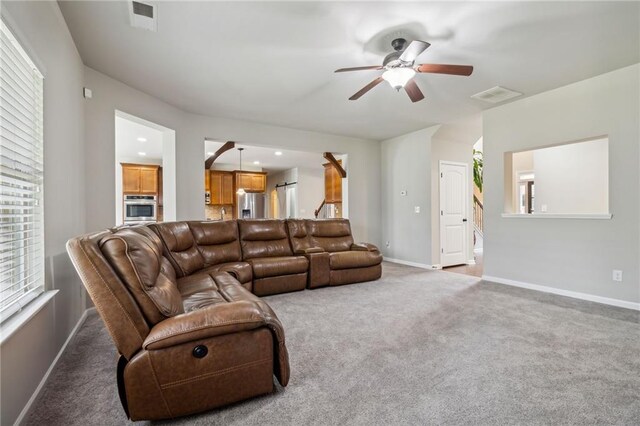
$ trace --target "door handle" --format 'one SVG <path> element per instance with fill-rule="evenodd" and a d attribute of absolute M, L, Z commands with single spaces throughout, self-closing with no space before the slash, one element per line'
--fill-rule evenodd
<path fill-rule="evenodd" d="M 467 222 L 467 219 L 465 218 L 461 220 L 464 222 Z"/>

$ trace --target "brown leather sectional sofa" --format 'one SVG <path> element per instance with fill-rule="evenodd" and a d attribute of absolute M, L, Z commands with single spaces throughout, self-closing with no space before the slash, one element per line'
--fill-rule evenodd
<path fill-rule="evenodd" d="M 273 374 L 283 387 L 289 381 L 289 363 L 282 324 L 268 305 L 258 297 L 303 289 L 373 280 L 380 278 L 382 257 L 375 245 L 354 244 L 348 219 L 326 220 L 246 220 L 211 222 L 176 222 L 117 228 L 75 238 L 68 242 L 67 250 L 120 354 L 117 377 L 119 390 L 124 409 L 132 420 L 150 420 L 170 418 L 202 411 L 273 391 Z"/>

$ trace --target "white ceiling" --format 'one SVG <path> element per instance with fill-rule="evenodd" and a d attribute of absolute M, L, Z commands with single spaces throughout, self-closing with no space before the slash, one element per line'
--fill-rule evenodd
<path fill-rule="evenodd" d="M 116 158 L 117 162 L 127 162 L 138 161 L 142 163 L 149 162 L 161 162 L 162 158 L 162 132 L 156 129 L 138 123 L 119 116 L 115 116 L 116 134 Z M 143 138 L 147 141 L 139 141 L 138 138 Z M 139 155 L 143 153 L 147 155 Z"/>
<path fill-rule="evenodd" d="M 468 97 L 499 84 L 528 96 L 640 62 L 640 2 L 465 2 L 392 3 L 388 2 L 158 2 L 158 32 L 151 32 L 130 27 L 126 2 L 60 2 L 61 8 L 85 64 L 112 77 L 190 112 L 207 115 L 230 117 L 285 126 L 379 140 L 472 114 L 493 106 Z M 467 64 L 476 67 L 472 77 L 420 75 L 415 78 L 427 99 L 413 105 L 404 93 L 397 93 L 383 83 L 356 102 L 347 99 L 380 73 L 374 71 L 334 74 L 336 68 L 380 64 L 384 56 L 378 47 L 381 32 L 403 26 L 432 44 L 417 62 Z"/>
<path fill-rule="evenodd" d="M 275 172 L 294 168 L 323 169 L 322 164 L 327 162 L 320 153 L 306 152 L 242 144 L 236 143 L 235 148 L 244 148 L 242 155 L 243 170 L 252 170 L 261 169 L 267 172 Z M 213 168 L 218 168 L 235 170 L 239 168 L 239 160 L 240 158 L 238 149 L 233 149 L 225 152 L 215 162 Z M 205 148 L 204 153 L 205 159 L 207 158 L 224 144 L 224 142 L 205 141 Z M 281 152 L 279 156 L 274 153 Z M 260 164 L 254 164 L 256 160 Z"/>

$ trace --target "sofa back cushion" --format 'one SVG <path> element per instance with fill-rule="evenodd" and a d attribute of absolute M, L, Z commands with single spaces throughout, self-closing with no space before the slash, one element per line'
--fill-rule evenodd
<path fill-rule="evenodd" d="M 291 256 L 293 254 L 291 248 L 285 223 L 283 220 L 245 219 L 237 220 L 238 223 L 243 259 L 247 259 L 267 257 Z"/>
<path fill-rule="evenodd" d="M 307 220 L 306 223 L 311 245 L 321 248 L 328 252 L 349 251 L 354 241 L 351 232 L 350 223 L 348 219 L 326 219 L 324 220 Z"/>
<path fill-rule="evenodd" d="M 167 318 L 184 312 L 181 295 L 178 290 L 176 279 L 169 261 L 162 254 L 162 247 L 159 239 L 154 239 L 144 234 L 148 231 L 133 229 L 122 229 L 103 238 L 100 243 L 100 248 L 105 257 L 116 273 L 128 289 L 140 308 L 148 323 L 153 325 Z"/>
<path fill-rule="evenodd" d="M 204 258 L 198 248 L 191 230 L 187 222 L 168 222 L 149 225 L 150 228 L 162 239 L 164 255 L 168 258 L 175 270 L 178 277 L 186 276 L 203 268 L 205 264 Z"/>
<path fill-rule="evenodd" d="M 286 222 L 290 240 L 292 249 L 294 254 L 299 253 L 303 253 L 305 249 L 312 247 L 310 237 L 307 231 L 306 219 L 287 219 Z"/>
<path fill-rule="evenodd" d="M 234 220 L 227 220 L 225 221 L 195 221 L 187 222 L 190 228 L 198 250 L 204 260 L 204 267 L 208 267 L 227 262 L 236 262 L 242 260 L 242 256 L 239 239 L 237 222 Z"/>

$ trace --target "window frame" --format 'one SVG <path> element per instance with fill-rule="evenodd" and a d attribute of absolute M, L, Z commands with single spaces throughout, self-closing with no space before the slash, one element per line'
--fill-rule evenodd
<path fill-rule="evenodd" d="M 27 251 L 28 247 L 11 248 L 10 252 L 25 251 L 21 255 L 26 259 L 20 270 L 23 277 L 18 281 L 21 287 L 14 292 L 20 295 L 0 312 L 0 342 L 4 340 L 36 313 L 55 295 L 58 291 L 47 291 L 45 283 L 45 267 L 44 174 L 44 106 L 45 76 L 44 69 L 28 44 L 16 28 L 11 18 L 3 12 L 0 21 L 1 38 L 6 39 L 8 52 L 13 51 L 16 55 L 11 63 L 18 65 L 23 61 L 23 67 L 16 67 L 13 71 L 15 76 L 34 77 L 33 84 L 28 80 L 14 83 L 25 83 L 27 94 L 31 89 L 35 95 L 33 107 L 38 116 L 24 125 L 39 137 L 31 147 L 35 147 L 37 153 L 31 156 L 21 155 L 29 161 L 34 170 L 34 178 L 22 180 L 26 184 L 35 185 L 37 195 L 34 199 L 34 217 L 38 216 L 33 222 L 39 226 L 31 231 L 32 239 L 36 239 L 35 247 Z M 30 284 L 23 275 L 29 268 L 36 278 Z M 11 231 L 6 233 L 22 233 L 20 241 L 24 241 L 29 230 Z M 9 144 L 9 139 L 3 137 L 0 152 Z M 11 112 L 5 109 L 2 113 L 4 120 Z M 12 141 L 14 147 L 23 148 L 18 142 Z M 23 74 L 17 74 L 26 70 L 30 72 Z M 15 115 L 13 122 L 7 126 L 15 125 Z M 17 256 L 11 255 L 11 260 Z M 14 178 L 18 182 L 22 179 Z M 15 264 L 12 269 L 17 270 Z M 1 97 L 7 96 L 4 92 Z M 4 77 L 6 71 L 2 71 Z M 16 105 L 20 101 L 16 99 Z"/>

